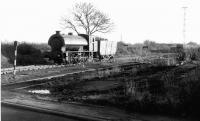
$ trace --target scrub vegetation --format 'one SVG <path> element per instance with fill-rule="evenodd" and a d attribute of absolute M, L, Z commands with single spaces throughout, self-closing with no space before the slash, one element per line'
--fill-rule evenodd
<path fill-rule="evenodd" d="M 17 54 L 17 65 L 33 65 L 46 64 L 46 62 L 43 57 L 43 53 L 50 50 L 50 48 L 47 44 L 43 44 L 27 43 L 23 42 L 25 43 L 21 43 L 18 45 Z M 14 61 L 14 51 L 15 49 L 13 43 L 1 43 L 1 67 L 11 67 L 13 65 Z"/>
<path fill-rule="evenodd" d="M 31 90 L 35 89 L 42 90 L 46 89 L 50 91 L 51 95 L 38 95 L 35 97 L 41 97 L 50 96 L 54 101 L 56 100 L 60 102 L 77 102 L 85 104 L 89 104 L 115 107 L 126 110 L 129 112 L 131 112 L 154 115 L 163 115 L 177 117 L 198 119 L 200 115 L 200 81 L 200 66 L 193 64 L 186 64 L 181 66 L 152 66 L 136 71 L 129 70 L 123 71 L 117 74 L 111 75 L 107 77 L 98 77 L 90 79 L 71 81 L 71 83 L 54 82 L 46 83 L 46 84 L 29 88 L 26 90 Z"/>
<path fill-rule="evenodd" d="M 171 52 L 169 44 L 160 44 L 152 41 L 146 40 L 148 41 L 144 41 L 144 43 L 129 44 L 122 42 L 118 42 L 116 57 L 125 57 L 123 56 L 130 57 L 134 56 L 141 57 L 147 57 L 147 60 L 151 60 L 151 56 L 167 56 L 167 54 Z M 45 55 L 52 50 L 51 49 L 46 43 L 39 44 L 35 43 L 27 43 L 23 42 L 18 45 L 18 52 L 17 65 L 32 65 L 45 64 L 49 64 L 44 59 Z M 179 55 L 176 59 L 179 61 L 190 60 L 188 61 L 195 60 L 199 60 L 200 58 L 200 47 L 198 44 L 190 42 L 190 43 L 186 44 L 190 47 L 188 48 L 187 48 L 182 51 L 178 52 L 180 54 Z M 13 65 L 14 59 L 14 47 L 13 43 L 1 43 L 1 67 L 10 67 Z"/>

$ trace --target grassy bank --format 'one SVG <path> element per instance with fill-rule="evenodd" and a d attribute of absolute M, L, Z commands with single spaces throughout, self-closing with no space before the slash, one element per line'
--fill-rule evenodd
<path fill-rule="evenodd" d="M 51 93 L 49 97 L 60 102 L 79 102 L 89 104 L 99 105 L 106 106 L 111 106 L 126 110 L 129 112 L 133 112 L 145 114 L 156 115 L 163 115 L 187 118 L 193 118 L 198 119 L 200 115 L 200 81 L 200 66 L 193 64 L 188 64 L 177 67 L 175 66 L 153 66 L 143 69 L 139 71 L 128 71 L 119 73 L 119 74 L 106 77 L 82 80 L 80 83 L 78 79 L 72 83 L 67 84 L 57 83 L 59 82 L 42 85 L 37 88 L 35 86 L 34 89 L 48 89 Z M 38 95 L 43 97 L 48 95 Z"/>
<path fill-rule="evenodd" d="M 153 71 L 155 69 L 149 69 L 149 71 L 142 71 L 140 76 L 138 72 L 137 76 L 131 76 L 131 74 L 128 74 L 125 76 L 127 85 L 123 88 L 126 90 L 124 93 L 115 93 L 120 91 L 119 90 L 113 92 L 112 97 L 108 99 L 101 99 L 103 100 L 95 99 L 90 99 L 85 102 L 103 105 L 111 105 L 116 107 L 123 108 L 127 110 L 132 112 L 136 112 L 152 114 L 158 114 L 172 116 L 183 117 L 187 118 L 190 117 L 198 119 L 200 115 L 200 81 L 199 83 L 200 77 L 200 67 L 192 65 L 190 68 L 185 66 L 177 68 L 170 69 L 162 72 L 162 69 L 156 68 L 157 72 Z M 115 78 L 120 78 L 119 76 Z M 122 88 L 121 92 L 123 92 Z"/>

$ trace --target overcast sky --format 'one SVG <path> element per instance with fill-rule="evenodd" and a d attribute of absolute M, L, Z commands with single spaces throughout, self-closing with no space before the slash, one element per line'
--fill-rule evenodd
<path fill-rule="evenodd" d="M 75 3 L 83 2 L 85 1 L 90 2 L 99 9 L 104 12 L 108 14 L 115 24 L 115 29 L 111 33 L 100 35 L 108 38 L 109 40 L 118 41 L 122 40 L 128 43 L 137 43 L 142 42 L 145 40 L 151 40 L 162 43 L 183 43 L 183 6 L 188 6 L 186 17 L 186 42 L 192 41 L 196 42 L 200 44 L 200 0 L 5 0 L 3 1 L 1 0 L 0 5 L 0 37 L 1 41 L 12 41 L 16 40 L 18 41 L 46 43 L 51 35 L 55 33 L 56 30 L 60 30 L 64 33 L 70 32 L 70 30 L 63 30 L 60 25 L 61 17 L 68 15 L 70 10 Z"/>

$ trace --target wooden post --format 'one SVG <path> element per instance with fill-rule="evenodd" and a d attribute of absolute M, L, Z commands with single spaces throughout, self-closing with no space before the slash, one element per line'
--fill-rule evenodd
<path fill-rule="evenodd" d="M 14 46 L 15 50 L 14 57 L 14 72 L 13 70 L 14 77 L 16 75 L 16 71 L 17 59 L 17 43 L 18 45 L 17 41 L 14 41 Z"/>
<path fill-rule="evenodd" d="M 94 48 L 93 38 L 92 40 L 90 33 L 89 36 L 89 40 L 91 43 L 92 48 L 91 46 L 92 50 L 91 51 L 91 57 L 93 63 L 93 58 L 94 54 L 93 56 L 94 52 L 93 54 Z"/>

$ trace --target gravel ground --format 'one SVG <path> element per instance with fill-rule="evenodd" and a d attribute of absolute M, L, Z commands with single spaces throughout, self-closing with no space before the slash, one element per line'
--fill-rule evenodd
<path fill-rule="evenodd" d="M 67 65 L 63 67 L 57 67 L 44 69 L 34 70 L 35 69 L 31 70 L 21 71 L 17 72 L 15 76 L 12 73 L 4 74 L 1 75 L 1 84 L 5 84 L 19 82 L 23 82 L 23 81 L 35 79 L 45 77 L 58 75 L 70 73 L 78 71 L 82 71 L 90 69 L 104 68 L 105 67 L 112 66 L 120 64 L 125 64 L 123 63 L 131 62 L 133 61 L 131 57 L 128 57 L 124 58 L 118 58 L 113 62 L 101 62 L 85 63 L 84 65 L 82 64 L 71 65 Z"/>

